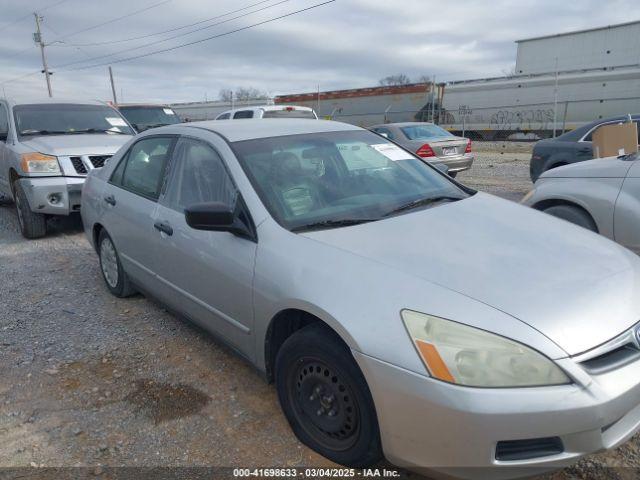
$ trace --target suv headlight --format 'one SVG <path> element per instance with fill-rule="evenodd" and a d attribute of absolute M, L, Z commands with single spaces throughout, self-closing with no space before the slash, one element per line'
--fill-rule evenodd
<path fill-rule="evenodd" d="M 404 323 L 417 351 L 431 376 L 443 381 L 460 385 L 476 387 L 523 387 L 556 385 L 570 383 L 570 380 L 560 368 L 548 358 L 530 348 L 509 339 L 452 321 L 404 309 L 401 313 Z"/>
<path fill-rule="evenodd" d="M 21 155 L 21 168 L 26 173 L 60 174 L 61 172 L 57 157 L 42 154 L 40 153 L 34 152 Z"/>

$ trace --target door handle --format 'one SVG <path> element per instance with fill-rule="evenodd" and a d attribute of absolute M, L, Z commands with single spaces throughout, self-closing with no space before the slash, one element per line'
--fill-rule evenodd
<path fill-rule="evenodd" d="M 166 234 L 166 235 L 170 236 L 173 234 L 173 230 L 171 226 L 167 223 L 158 221 L 154 223 L 154 228 L 161 232 Z"/>
<path fill-rule="evenodd" d="M 104 197 L 104 201 L 108 204 L 112 206 L 114 206 L 116 205 L 116 201 L 113 195 L 109 195 Z"/>

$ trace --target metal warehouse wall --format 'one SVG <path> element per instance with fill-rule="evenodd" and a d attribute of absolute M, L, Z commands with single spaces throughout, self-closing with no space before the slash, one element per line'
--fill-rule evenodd
<path fill-rule="evenodd" d="M 613 66 L 627 66 L 640 64 L 640 21 L 596 29 L 516 41 L 518 46 L 516 65 L 516 74 L 534 74 L 556 72 L 556 56 L 559 71 L 564 71 L 601 68 Z M 640 13 L 640 7 L 637 12 Z"/>
<path fill-rule="evenodd" d="M 554 102 L 555 74 L 460 82 L 448 84 L 446 88 L 440 122 L 444 127 L 453 130 L 498 131 L 551 131 L 554 127 Z M 610 71 L 599 71 L 579 73 L 560 74 L 558 78 L 558 106 L 555 126 L 557 130 L 570 129 L 599 118 L 640 112 L 640 68 L 629 68 Z"/>

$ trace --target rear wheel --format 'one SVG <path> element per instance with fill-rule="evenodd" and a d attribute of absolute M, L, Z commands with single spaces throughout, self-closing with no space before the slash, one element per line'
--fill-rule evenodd
<path fill-rule="evenodd" d="M 570 222 L 597 233 L 597 227 L 591 216 L 581 208 L 569 205 L 557 205 L 544 209 L 544 212 Z"/>
<path fill-rule="evenodd" d="M 118 297 L 122 298 L 130 296 L 136 292 L 121 264 L 118 254 L 111 238 L 104 229 L 100 233 L 98 241 L 98 251 L 101 270 L 105 283 L 112 294 Z"/>
<path fill-rule="evenodd" d="M 30 208 L 26 194 L 22 186 L 19 181 L 13 183 L 15 206 L 21 232 L 24 237 L 28 239 L 34 239 L 44 237 L 46 234 L 46 216 L 43 214 L 34 213 Z"/>
<path fill-rule="evenodd" d="M 448 175 L 452 178 L 456 178 L 458 172 L 454 171 L 455 172 L 448 172 Z"/>
<path fill-rule="evenodd" d="M 365 380 L 348 348 L 335 334 L 322 324 L 318 323 L 305 327 L 288 338 L 279 350 L 276 361 L 276 385 L 281 406 L 294 432 L 301 442 L 334 462 L 351 467 L 366 467 L 379 461 L 382 456 L 377 418 L 372 398 Z"/>

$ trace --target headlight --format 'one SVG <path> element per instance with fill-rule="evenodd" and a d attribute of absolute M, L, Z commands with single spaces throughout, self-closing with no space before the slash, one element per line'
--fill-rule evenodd
<path fill-rule="evenodd" d="M 491 333 L 448 320 L 404 309 L 401 314 L 409 334 L 430 375 L 440 380 L 460 385 L 478 387 L 521 387 L 554 385 L 571 383 L 569 379 L 557 365 L 539 353 L 519 343 Z"/>
<path fill-rule="evenodd" d="M 21 155 L 21 168 L 26 173 L 34 173 L 57 174 L 61 173 L 57 157 L 42 154 L 40 153 L 34 152 Z"/>

